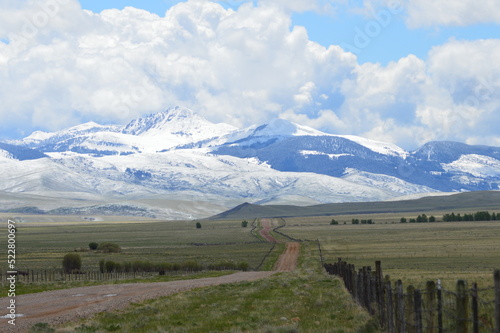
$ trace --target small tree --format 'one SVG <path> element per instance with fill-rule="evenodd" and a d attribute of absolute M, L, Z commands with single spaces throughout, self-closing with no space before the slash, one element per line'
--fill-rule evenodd
<path fill-rule="evenodd" d="M 332 219 L 330 223 L 330 225 L 338 225 L 339 224 L 338 221 L 337 221 L 334 219 Z"/>
<path fill-rule="evenodd" d="M 64 256 L 62 264 L 63 266 L 63 270 L 68 274 L 72 273 L 81 269 L 81 265 L 82 263 L 80 255 L 75 253 L 69 253 Z"/>
<path fill-rule="evenodd" d="M 89 243 L 89 249 L 92 250 L 96 250 L 98 247 L 98 243 L 94 242 L 90 242 L 92 243 Z"/>
<path fill-rule="evenodd" d="M 248 221 L 244 220 L 244 222 L 243 220 L 241 224 L 243 228 L 246 228 L 248 225 Z"/>
<path fill-rule="evenodd" d="M 109 242 L 105 242 L 100 244 L 97 249 L 102 252 L 107 253 L 117 253 L 121 252 L 121 247 L 118 245 L 114 243 Z"/>
<path fill-rule="evenodd" d="M 197 222 L 196 224 L 196 228 L 199 229 L 203 228 L 202 227 L 200 222 Z"/>
<path fill-rule="evenodd" d="M 400 220 L 400 223 L 407 223 L 407 219 L 404 217 L 403 216 Z"/>

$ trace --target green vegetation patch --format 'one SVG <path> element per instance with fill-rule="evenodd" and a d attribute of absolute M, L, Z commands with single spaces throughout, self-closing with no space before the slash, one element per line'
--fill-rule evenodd
<path fill-rule="evenodd" d="M 339 280 L 324 274 L 304 274 L 299 272 L 278 275 L 269 279 L 205 288 L 132 305 L 120 312 L 101 314 L 74 327 L 75 331 L 80 327 L 86 327 L 89 332 L 109 331 L 109 328 L 115 328 L 121 332 L 232 332 L 357 332 L 365 327 L 370 320 L 369 316 L 356 305 L 342 287 Z"/>

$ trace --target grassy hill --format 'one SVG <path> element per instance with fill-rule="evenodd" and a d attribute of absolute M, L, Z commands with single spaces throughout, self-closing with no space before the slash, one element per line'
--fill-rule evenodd
<path fill-rule="evenodd" d="M 500 191 L 478 191 L 439 196 L 426 197 L 413 200 L 374 202 L 323 204 L 303 207 L 290 205 L 258 205 L 247 203 L 242 204 L 234 208 L 209 218 L 212 220 L 231 219 L 249 219 L 265 217 L 294 217 L 317 216 L 339 215 L 354 214 L 364 214 L 410 212 L 424 212 L 448 210 L 450 211 L 457 210 L 496 210 L 500 209 Z"/>

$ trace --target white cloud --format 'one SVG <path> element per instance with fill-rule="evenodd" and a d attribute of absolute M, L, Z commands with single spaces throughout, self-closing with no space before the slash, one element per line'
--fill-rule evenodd
<path fill-rule="evenodd" d="M 483 0 L 479 2 L 475 0 L 462 0 L 458 1 L 440 0 L 420 0 L 416 1 L 407 1 L 407 15 L 408 13 L 407 23 L 410 27 L 441 26 L 464 26 L 481 23 L 500 23 L 500 2 L 496 0 Z"/>
<path fill-rule="evenodd" d="M 426 61 L 411 55 L 384 66 L 370 63 L 359 65 L 354 55 L 334 45 L 327 48 L 310 41 L 305 28 L 291 26 L 290 7 L 285 9 L 275 4 L 257 6 L 247 3 L 235 10 L 225 9 L 217 3 L 194 0 L 174 6 L 162 17 L 139 9 L 109 10 L 97 14 L 81 10 L 76 0 L 29 0 L 22 6 L 12 1 L 1 13 L 2 17 L 28 18 L 23 24 L 8 20 L 0 22 L 0 38 L 8 37 L 9 43 L 0 43 L 0 115 L 4 124 L 29 129 L 55 130 L 89 120 L 118 123 L 174 105 L 184 105 L 192 108 L 213 121 L 222 121 L 241 126 L 264 122 L 274 118 L 284 118 L 334 133 L 364 135 L 374 139 L 391 141 L 410 148 L 432 139 L 449 139 L 487 144 L 498 142 L 497 125 L 500 120 L 500 67 L 496 57 L 500 52 L 500 41 L 494 40 L 465 42 L 451 41 L 432 50 Z M 24 25 L 47 3 L 57 4 L 59 8 L 56 15 L 30 35 L 23 34 Z M 289 2 L 298 11 L 305 1 Z"/>

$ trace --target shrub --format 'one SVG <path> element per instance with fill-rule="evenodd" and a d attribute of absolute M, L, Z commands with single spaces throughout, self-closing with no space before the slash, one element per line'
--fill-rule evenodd
<path fill-rule="evenodd" d="M 115 271 L 117 263 L 116 263 L 112 261 L 106 261 L 105 266 L 105 270 L 107 273 L 111 273 L 111 272 Z"/>
<path fill-rule="evenodd" d="M 241 222 L 242 227 L 245 228 L 248 226 L 248 221 L 245 220 Z"/>
<path fill-rule="evenodd" d="M 199 229 L 203 228 L 202 227 L 200 222 L 197 222 L 196 224 L 196 228 Z"/>
<path fill-rule="evenodd" d="M 99 269 L 100 273 L 104 273 L 105 271 L 105 260 L 103 259 L 102 258 L 99 262 Z"/>
<path fill-rule="evenodd" d="M 66 273 L 70 273 L 81 270 L 81 265 L 82 263 L 80 255 L 75 253 L 69 253 L 64 256 L 62 264 L 63 265 L 63 269 Z"/>
<path fill-rule="evenodd" d="M 239 262 L 237 266 L 237 269 L 243 271 L 248 271 L 249 269 L 249 264 L 246 262 Z"/>
<path fill-rule="evenodd" d="M 88 243 L 90 244 L 88 245 L 90 250 L 96 250 L 98 247 L 98 243 L 94 242 L 90 242 L 92 243 Z"/>
<path fill-rule="evenodd" d="M 121 247 L 118 245 L 114 243 L 109 242 L 105 242 L 100 244 L 97 249 L 100 251 L 104 253 L 117 253 L 121 252 Z"/>
<path fill-rule="evenodd" d="M 338 225 L 339 224 L 338 221 L 337 221 L 334 219 L 332 219 L 330 223 L 330 225 Z"/>
<path fill-rule="evenodd" d="M 30 328 L 29 333 L 50 333 L 55 332 L 55 329 L 50 327 L 49 324 L 45 323 L 36 323 Z"/>
<path fill-rule="evenodd" d="M 195 261 L 187 261 L 182 264 L 182 269 L 185 271 L 189 271 L 191 272 L 196 271 L 200 271 L 204 268 L 202 266 Z"/>

